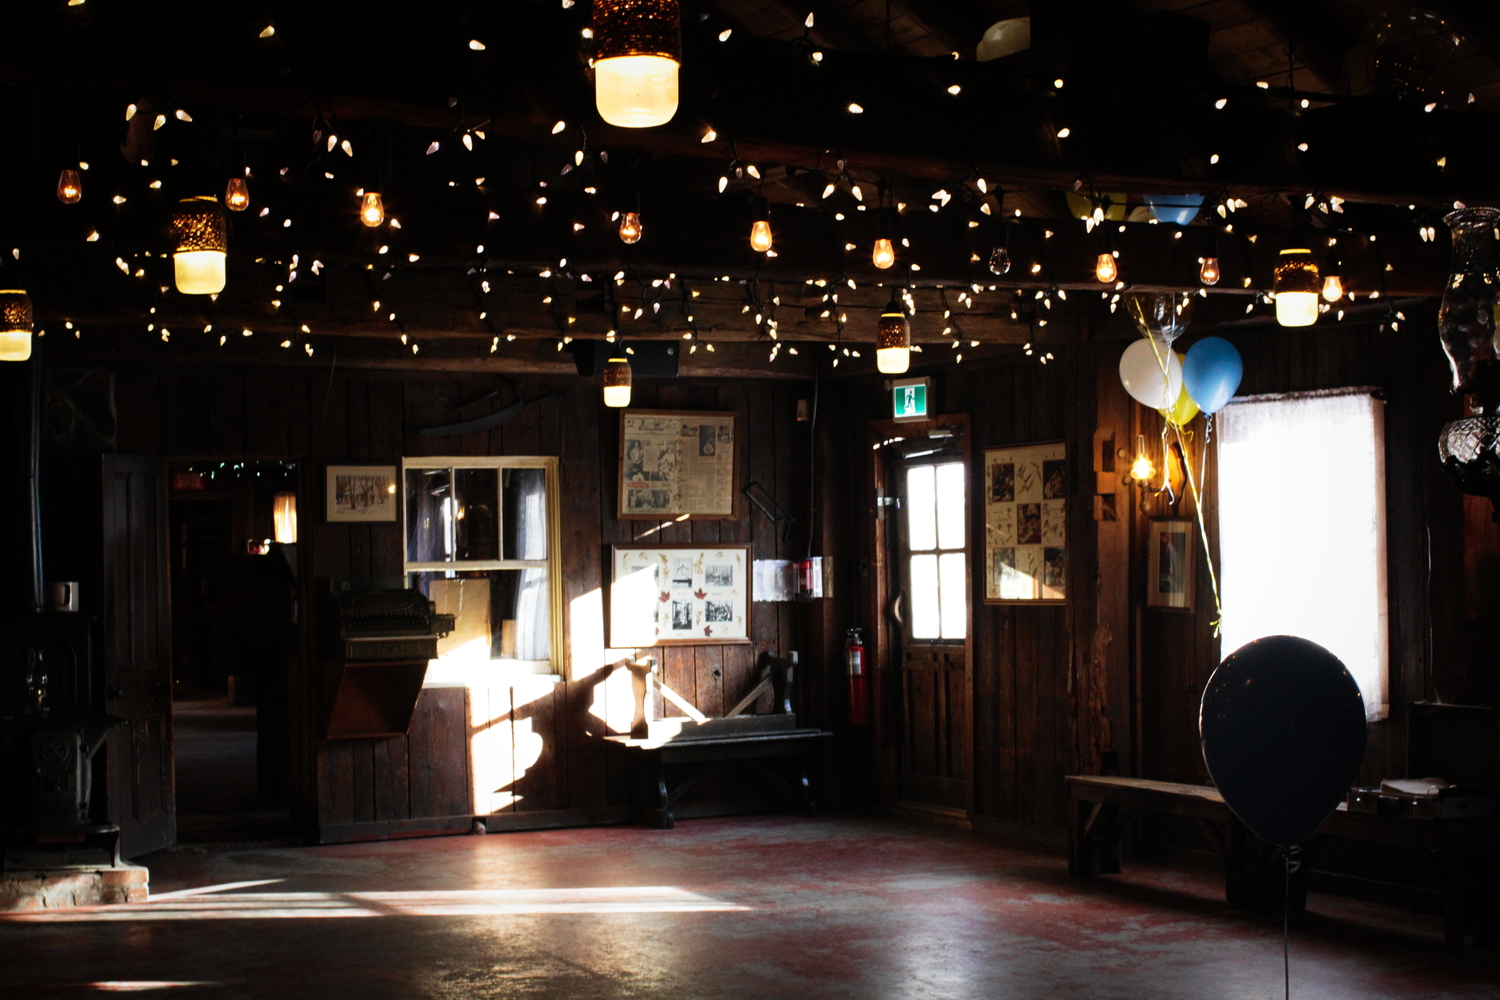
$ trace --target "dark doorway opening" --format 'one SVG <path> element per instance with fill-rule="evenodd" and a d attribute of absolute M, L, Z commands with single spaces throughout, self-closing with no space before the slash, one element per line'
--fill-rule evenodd
<path fill-rule="evenodd" d="M 174 656 L 173 710 L 178 843 L 270 842 L 291 837 L 288 675 L 297 652 L 297 470 L 294 462 L 214 461 L 180 463 L 169 468 L 170 589 Z"/>

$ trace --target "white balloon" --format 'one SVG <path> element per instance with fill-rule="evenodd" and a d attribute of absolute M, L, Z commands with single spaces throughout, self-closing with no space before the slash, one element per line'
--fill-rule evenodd
<path fill-rule="evenodd" d="M 1154 409 L 1170 409 L 1176 402 L 1183 385 L 1181 359 L 1161 338 L 1150 340 L 1141 337 L 1125 350 L 1119 365 L 1120 378 L 1128 393 L 1139 402 Z M 1167 370 L 1164 378 L 1160 358 L 1165 358 Z"/>

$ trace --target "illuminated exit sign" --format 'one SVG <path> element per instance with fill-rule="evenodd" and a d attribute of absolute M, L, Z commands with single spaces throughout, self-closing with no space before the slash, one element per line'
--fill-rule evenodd
<path fill-rule="evenodd" d="M 914 421 L 928 419 L 931 396 L 931 379 L 927 377 L 893 380 L 892 389 L 893 419 L 897 421 Z"/>

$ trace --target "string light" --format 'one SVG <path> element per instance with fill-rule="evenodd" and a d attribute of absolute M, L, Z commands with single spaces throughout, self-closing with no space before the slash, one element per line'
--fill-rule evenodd
<path fill-rule="evenodd" d="M 625 244 L 635 244 L 642 238 L 643 229 L 639 213 L 635 212 L 625 212 L 621 218 L 619 229 L 619 237 Z"/>
<path fill-rule="evenodd" d="M 765 252 L 770 250 L 772 245 L 772 234 L 768 220 L 758 220 L 753 223 L 750 238 L 750 245 L 756 252 Z"/>
<path fill-rule="evenodd" d="M 1340 276 L 1336 274 L 1331 274 L 1324 277 L 1321 292 L 1322 298 L 1327 302 L 1331 303 L 1339 301 L 1345 295 Z"/>
<path fill-rule="evenodd" d="M 1110 283 L 1115 281 L 1118 275 L 1118 266 L 1112 253 L 1102 253 L 1097 256 L 1095 275 L 1098 281 L 1105 283 Z"/>
<path fill-rule="evenodd" d="M 1200 280 L 1202 284 L 1209 286 L 1216 285 L 1220 279 L 1221 275 L 1218 258 L 1214 257 L 1204 257 L 1200 266 Z"/>
<path fill-rule="evenodd" d="M 372 228 L 380 226 L 385 220 L 385 213 L 382 196 L 378 192 L 367 191 L 362 195 L 360 214 L 360 221 L 364 226 Z"/>
<path fill-rule="evenodd" d="M 875 241 L 872 254 L 872 262 L 875 267 L 881 269 L 887 269 L 894 265 L 895 259 L 895 252 L 892 242 L 889 238 L 881 237 Z"/>
<path fill-rule="evenodd" d="M 660 125 L 670 121 L 678 108 L 678 78 L 681 56 L 680 17 L 677 0 L 594 0 L 592 30 L 595 41 L 594 69 L 597 110 L 607 124 L 636 129 Z"/>
<path fill-rule="evenodd" d="M 60 175 L 56 191 L 59 201 L 65 204 L 77 204 L 81 199 L 82 193 L 80 173 L 73 169 L 63 169 Z"/>
<path fill-rule="evenodd" d="M 226 207 L 231 211 L 240 212 L 246 210 L 250 204 L 250 197 L 247 182 L 241 177 L 231 177 L 228 181 L 224 201 Z"/>

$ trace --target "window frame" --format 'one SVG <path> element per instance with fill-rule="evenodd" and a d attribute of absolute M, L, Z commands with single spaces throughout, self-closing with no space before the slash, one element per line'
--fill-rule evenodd
<path fill-rule="evenodd" d="M 403 457 L 400 469 L 400 515 L 403 573 L 410 578 L 413 574 L 538 569 L 546 570 L 549 605 L 549 634 L 552 654 L 550 662 L 555 673 L 561 675 L 566 671 L 566 654 L 560 549 L 561 519 L 560 459 L 555 456 L 431 456 L 427 457 Z M 503 491 L 501 474 L 507 469 L 542 469 L 546 509 L 546 558 L 538 560 L 506 559 L 417 562 L 409 560 L 410 531 L 406 487 L 408 470 L 447 470 L 451 472 L 463 469 L 492 469 L 497 471 L 497 494 Z M 504 513 L 501 508 L 497 521 L 503 528 Z M 491 657 L 491 662 L 505 662 Z"/>
<path fill-rule="evenodd" d="M 907 597 L 906 619 L 902 626 L 903 642 L 910 645 L 939 646 L 967 645 L 972 629 L 968 606 L 972 569 L 970 558 L 971 542 L 967 503 L 969 467 L 964 457 L 923 457 L 910 459 L 898 459 L 893 463 L 894 493 L 901 500 L 895 536 L 901 590 Z M 938 504 L 936 491 L 933 506 L 933 548 L 916 550 L 910 544 L 910 508 L 909 473 L 913 468 L 928 467 L 933 469 L 935 487 L 937 468 L 949 465 L 959 465 L 964 486 L 963 511 L 959 514 L 964 534 L 961 545 L 955 548 L 943 547 L 938 520 Z M 919 555 L 931 556 L 936 560 L 939 636 L 918 638 L 914 633 L 915 617 L 913 602 L 912 560 Z M 942 637 L 942 558 L 946 555 L 958 555 L 964 558 L 964 583 L 960 590 L 960 599 L 965 602 L 964 634 L 957 637 Z"/>

